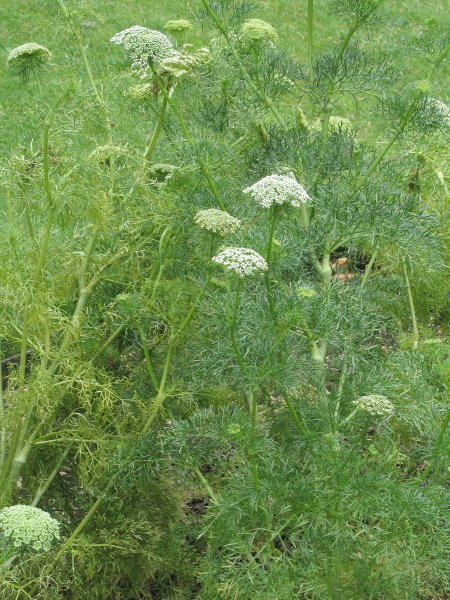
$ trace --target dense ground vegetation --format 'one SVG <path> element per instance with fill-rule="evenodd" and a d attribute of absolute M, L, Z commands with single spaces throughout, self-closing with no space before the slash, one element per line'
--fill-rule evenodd
<path fill-rule="evenodd" d="M 191 599 L 442 599 L 450 597 L 449 396 L 450 372 L 448 256 L 450 111 L 445 94 L 450 51 L 450 23 L 443 22 L 443 4 L 414 3 L 407 19 L 399 3 L 374 0 L 325 0 L 254 5 L 246 0 L 200 0 L 183 5 L 167 2 L 166 11 L 112 2 L 99 6 L 73 0 L 54 0 L 4 8 L 6 27 L 0 122 L 1 263 L 0 336 L 3 381 L 0 396 L 0 598 Z"/>

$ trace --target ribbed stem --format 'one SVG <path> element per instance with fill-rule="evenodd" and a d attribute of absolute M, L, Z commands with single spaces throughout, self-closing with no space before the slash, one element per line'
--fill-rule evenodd
<path fill-rule="evenodd" d="M 418 348 L 419 334 L 414 303 L 408 272 L 405 257 L 401 258 L 403 272 L 405 281 L 405 285 L 407 290 L 408 299 L 410 310 L 412 323 L 413 333 L 413 348 L 416 349 Z"/>

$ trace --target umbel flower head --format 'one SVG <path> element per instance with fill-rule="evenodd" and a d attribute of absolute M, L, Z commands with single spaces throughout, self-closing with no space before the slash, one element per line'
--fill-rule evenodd
<path fill-rule="evenodd" d="M 236 273 L 240 277 L 245 277 L 254 273 L 268 270 L 268 266 L 264 258 L 254 250 L 243 247 L 234 247 L 232 248 L 227 248 L 211 259 L 216 263 L 221 264 L 229 271 Z"/>
<path fill-rule="evenodd" d="M 269 208 L 274 205 L 282 205 L 286 203 L 290 204 L 295 207 L 300 207 L 302 203 L 306 203 L 310 198 L 304 188 L 294 179 L 290 177 L 281 175 L 269 175 L 251 186 L 244 189 L 243 193 L 250 193 L 252 197 L 264 207 Z"/>
<path fill-rule="evenodd" d="M 164 30 L 173 35 L 177 35 L 184 34 L 188 33 L 192 28 L 192 24 L 187 20 L 182 19 L 180 20 L 171 20 L 167 22 L 164 26 Z"/>
<path fill-rule="evenodd" d="M 135 25 L 114 35 L 110 41 L 116 44 L 122 44 L 124 48 L 131 60 L 134 67 L 140 72 L 142 77 L 146 76 L 150 63 L 154 64 L 155 68 L 159 68 L 163 60 L 169 56 L 173 49 L 172 43 L 163 33 L 140 26 Z"/>
<path fill-rule="evenodd" d="M 390 400 L 386 397 L 382 395 L 377 395 L 367 395 L 358 397 L 353 403 L 357 409 L 363 410 L 368 412 L 375 417 L 377 415 L 387 417 L 394 413 L 394 407 Z"/>
<path fill-rule="evenodd" d="M 52 55 L 52 53 L 45 47 L 35 43 L 30 42 L 15 48 L 10 52 L 7 58 L 7 66 L 14 71 L 13 72 L 24 80 L 27 80 L 32 72 L 42 67 L 48 62 Z"/>
<path fill-rule="evenodd" d="M 214 233 L 217 233 L 223 237 L 228 234 L 233 233 L 239 228 L 241 223 L 240 220 L 234 217 L 225 211 L 214 209 L 206 209 L 198 212 L 195 217 L 194 220 L 196 224 L 205 229 Z"/>
<path fill-rule="evenodd" d="M 4 508 L 0 512 L 0 540 L 5 542 L 18 550 L 33 549 L 39 551 L 48 551 L 54 541 L 59 539 L 60 535 L 59 530 L 59 523 L 46 512 L 38 508 L 22 505 L 17 505 Z"/>
<path fill-rule="evenodd" d="M 254 43 L 265 44 L 273 46 L 278 37 L 276 30 L 271 25 L 265 21 L 260 19 L 250 19 L 243 23 L 241 30 L 241 40 L 245 43 Z"/>

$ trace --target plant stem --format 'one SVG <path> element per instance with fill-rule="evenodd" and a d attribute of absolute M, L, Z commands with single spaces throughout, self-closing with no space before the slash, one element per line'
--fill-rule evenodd
<path fill-rule="evenodd" d="M 43 496 L 58 473 L 64 461 L 71 449 L 70 445 L 66 448 L 65 448 L 60 458 L 52 471 L 49 475 L 45 480 L 41 482 L 37 490 L 34 498 L 31 504 L 33 507 L 37 506 Z"/>
<path fill-rule="evenodd" d="M 251 408 L 251 429 L 250 442 L 251 450 L 250 454 L 251 458 L 251 466 L 253 477 L 255 490 L 259 495 L 260 487 L 259 477 L 258 475 L 256 459 L 256 425 L 257 403 L 257 390 L 252 390 L 249 394 L 251 397 L 251 402 L 249 397 Z"/>
<path fill-rule="evenodd" d="M 443 422 L 435 447 L 433 451 L 433 455 L 437 455 L 436 454 L 439 448 L 442 443 L 444 436 L 450 422 L 450 410 L 448 410 Z M 419 478 L 419 481 L 423 482 L 429 473 L 433 463 L 431 458 L 423 472 Z"/>
<path fill-rule="evenodd" d="M 5 413 L 5 408 L 3 394 L 3 376 L 2 374 L 0 385 L 0 420 L 1 426 L 0 449 L 0 472 L 5 460 L 6 446 L 6 428 L 4 419 Z M 0 340 L 0 364 L 2 359 L 1 342 L 1 337 Z"/>
<path fill-rule="evenodd" d="M 211 277 L 210 270 L 205 282 L 179 329 L 170 339 L 162 376 L 159 386 L 157 395 L 154 400 L 150 412 L 150 414 L 141 432 L 142 436 L 146 435 L 156 417 L 159 410 L 162 405 L 165 398 L 165 387 L 175 344 L 178 338 L 190 322 L 197 306 L 204 294 L 209 284 Z"/>
<path fill-rule="evenodd" d="M 265 281 L 267 292 L 268 300 L 272 316 L 273 318 L 275 314 L 275 310 L 270 278 L 270 262 L 272 247 L 273 237 L 275 229 L 278 214 L 277 207 L 273 206 L 270 209 L 270 226 L 266 260 L 268 267 L 267 271 L 265 273 Z"/>
<path fill-rule="evenodd" d="M 314 13 L 314 0 L 308 0 L 308 57 L 309 75 L 310 83 L 312 84 L 314 80 L 313 67 L 313 35 Z"/>
<path fill-rule="evenodd" d="M 348 370 L 348 361 L 345 355 L 341 367 L 340 374 L 336 396 L 336 402 L 334 414 L 334 419 L 335 423 L 337 423 L 339 416 L 340 402 L 342 395 L 345 382 Z"/>
<path fill-rule="evenodd" d="M 379 249 L 379 245 L 378 243 L 368 264 L 366 265 L 363 276 L 360 283 L 360 290 L 363 290 L 365 286 L 368 276 L 372 268 L 378 254 Z"/>
<path fill-rule="evenodd" d="M 240 278 L 238 281 L 235 294 L 235 298 L 232 321 L 230 318 L 231 314 L 230 307 L 230 292 L 227 288 L 227 309 L 229 328 L 230 336 L 237 361 L 243 375 L 246 376 L 247 372 L 245 366 L 242 356 L 239 350 L 235 336 L 236 323 L 239 305 L 241 282 Z"/>
<path fill-rule="evenodd" d="M 282 117 L 278 111 L 272 99 L 259 89 L 252 79 L 241 60 L 238 54 L 232 38 L 225 25 L 221 23 L 216 14 L 215 14 L 207 0 L 201 0 L 206 10 L 219 31 L 225 38 L 233 56 L 234 57 L 243 76 L 249 86 L 256 95 L 260 97 L 271 111 L 283 129 L 287 129 L 286 125 Z"/>
<path fill-rule="evenodd" d="M 299 417 L 294 407 L 291 399 L 288 393 L 284 393 L 283 396 L 290 413 L 295 424 L 298 429 L 303 436 L 307 437 L 309 433 Z"/>
<path fill-rule="evenodd" d="M 169 104 L 176 114 L 182 130 L 185 136 L 187 141 L 193 150 L 195 150 L 195 143 L 187 128 L 182 115 L 178 108 L 170 97 L 159 78 L 153 63 L 151 63 L 152 72 L 156 83 L 168 104 Z M 208 166 L 202 161 L 198 155 L 196 155 L 196 159 L 203 173 L 208 185 L 216 200 L 221 210 L 226 211 L 225 205 L 222 201 L 209 173 Z"/>
<path fill-rule="evenodd" d="M 413 334 L 413 348 L 416 349 L 418 348 L 419 334 L 416 316 L 414 304 L 406 262 L 404 255 L 401 259 L 405 282 L 405 286 L 406 286 L 409 304 L 412 322 Z"/>
<path fill-rule="evenodd" d="M 149 145 L 146 150 L 143 157 L 144 161 L 150 161 L 157 142 L 159 136 L 161 131 L 168 102 L 167 98 L 164 95 L 161 109 L 155 129 L 151 140 Z"/>
<path fill-rule="evenodd" d="M 147 369 L 149 375 L 153 385 L 157 393 L 159 388 L 155 373 L 152 365 L 151 358 L 149 352 L 147 343 L 147 339 L 144 332 L 142 328 L 139 328 L 139 331 L 141 338 Z"/>
<path fill-rule="evenodd" d="M 193 470 L 199 478 L 206 490 L 208 494 L 211 499 L 216 505 L 219 504 L 219 500 L 206 479 L 198 468 L 199 467 L 192 467 Z"/>

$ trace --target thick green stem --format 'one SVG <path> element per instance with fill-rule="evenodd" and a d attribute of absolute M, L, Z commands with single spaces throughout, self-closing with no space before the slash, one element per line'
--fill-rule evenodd
<path fill-rule="evenodd" d="M 405 257 L 402 257 L 401 259 L 403 271 L 408 298 L 411 316 L 413 332 L 413 348 L 418 349 L 419 333 L 416 316 L 414 303 L 406 262 Z"/>
<path fill-rule="evenodd" d="M 297 428 L 303 436 L 307 437 L 309 432 L 307 430 L 305 426 L 302 422 L 296 411 L 291 399 L 288 393 L 284 393 L 283 396 L 292 418 Z"/>
<path fill-rule="evenodd" d="M 168 103 L 167 99 L 164 95 L 161 109 L 155 129 L 151 140 L 149 145 L 146 150 L 143 157 L 144 161 L 150 161 L 162 128 L 163 123 L 166 110 Z"/>
<path fill-rule="evenodd" d="M 147 340 L 144 332 L 142 328 L 139 330 L 142 343 L 145 360 L 146 361 L 147 371 L 149 375 L 156 392 L 158 392 L 159 387 L 154 370 L 152 364 L 150 354 L 148 349 Z"/>

